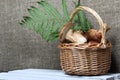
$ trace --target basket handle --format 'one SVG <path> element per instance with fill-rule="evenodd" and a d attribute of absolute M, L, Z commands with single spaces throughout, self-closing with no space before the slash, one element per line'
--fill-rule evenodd
<path fill-rule="evenodd" d="M 74 17 L 77 12 L 81 10 L 85 10 L 93 14 L 96 18 L 98 22 L 100 27 L 99 31 L 101 32 L 102 36 L 101 43 L 100 43 L 105 49 L 106 47 L 106 40 L 105 42 L 106 38 L 105 40 L 106 27 L 107 25 L 104 23 L 103 22 L 101 18 L 98 13 L 94 10 L 88 7 L 84 6 L 80 6 L 75 9 L 73 11 L 70 16 L 70 22 L 72 22 Z"/>

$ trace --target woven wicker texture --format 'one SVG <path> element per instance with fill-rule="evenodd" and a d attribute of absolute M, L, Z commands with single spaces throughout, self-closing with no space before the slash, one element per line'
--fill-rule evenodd
<path fill-rule="evenodd" d="M 61 60 L 61 64 L 62 68 L 65 72 L 65 73 L 69 74 L 84 75 L 98 75 L 107 73 L 110 68 L 111 60 L 111 48 L 110 44 L 106 49 L 95 48 L 81 49 L 77 49 L 73 50 L 70 48 L 66 48 L 68 45 L 60 45 L 62 46 L 61 49 L 61 54 L 60 52 Z M 69 46 L 71 47 L 75 47 L 70 45 Z"/>
<path fill-rule="evenodd" d="M 61 56 L 60 54 L 61 60 L 61 66 L 64 71 L 68 74 L 85 75 L 98 75 L 107 73 L 110 68 L 111 62 L 111 45 L 108 41 L 108 43 L 105 43 L 106 41 L 105 35 L 106 31 L 106 27 L 103 22 L 99 15 L 92 9 L 88 7 L 84 6 L 80 6 L 73 10 L 73 11 L 70 16 L 70 21 L 71 23 L 73 19 L 77 12 L 81 10 L 86 10 L 94 15 L 97 19 L 99 23 L 100 27 L 99 31 L 100 31 L 102 35 L 101 42 L 98 44 L 102 44 L 102 49 L 101 46 L 87 47 L 85 47 L 83 46 L 87 44 L 79 45 L 80 46 L 73 44 L 71 46 L 71 43 L 67 43 L 61 42 L 60 47 L 61 51 L 60 52 Z M 64 30 L 65 32 L 66 28 L 70 26 L 71 27 L 70 25 L 66 25 L 65 27 L 64 25 L 60 33 L 60 37 L 61 39 L 63 34 L 65 37 L 64 33 L 65 35 Z"/>

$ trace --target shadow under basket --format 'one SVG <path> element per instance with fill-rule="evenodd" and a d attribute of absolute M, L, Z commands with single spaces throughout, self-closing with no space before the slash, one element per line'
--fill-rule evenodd
<path fill-rule="evenodd" d="M 60 52 L 60 57 L 62 70 L 64 70 L 66 74 L 83 75 L 101 75 L 107 73 L 110 68 L 111 62 L 111 49 L 112 47 L 110 42 L 106 40 L 105 35 L 106 31 L 106 27 L 101 18 L 95 11 L 88 7 L 82 6 L 77 7 L 75 10 L 74 10 L 70 16 L 70 19 L 69 24 L 64 25 L 62 29 L 61 30 L 59 37 L 60 37 L 60 46 L 59 44 Z M 83 49 L 84 44 L 80 45 L 76 45 L 73 43 L 66 43 L 64 42 L 66 33 L 68 30 L 74 27 L 74 25 L 72 25 L 73 18 L 75 15 L 79 10 L 86 10 L 94 15 L 97 19 L 100 26 L 100 30 L 98 31 L 100 31 L 102 36 L 101 38 L 101 42 L 100 43 L 98 43 L 102 45 L 91 47 L 84 47 Z M 85 45 L 86 46 L 87 42 Z"/>

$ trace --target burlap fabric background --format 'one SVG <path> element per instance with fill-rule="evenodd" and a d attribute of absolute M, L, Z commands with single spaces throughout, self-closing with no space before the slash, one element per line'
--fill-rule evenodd
<path fill-rule="evenodd" d="M 41 35 L 36 34 L 35 32 L 24 27 L 22 27 L 18 24 L 22 18 L 22 16 L 27 15 L 27 8 L 31 7 L 29 6 L 31 5 L 35 5 L 37 6 L 35 2 L 40 0 L 0 0 L 0 71 L 7 71 L 16 69 L 33 68 L 43 68 L 56 69 L 60 69 L 59 58 L 59 49 L 57 48 L 59 43 L 59 41 L 48 43 L 43 40 L 40 36 Z M 108 23 L 111 27 L 111 30 L 108 32 L 107 37 L 111 42 L 113 46 L 112 55 L 112 71 L 115 71 L 120 72 L 120 0 L 81 0 L 82 5 L 84 5 L 92 8 L 98 12 L 104 21 L 104 22 Z M 46 0 L 51 3 L 62 13 L 61 4 L 61 0 Z M 90 19 L 94 26 L 98 26 L 97 23 L 96 18 L 95 20 L 90 14 L 88 18 Z M 71 12 L 73 8 L 71 1 L 73 0 L 66 0 L 68 1 L 69 12 Z"/>

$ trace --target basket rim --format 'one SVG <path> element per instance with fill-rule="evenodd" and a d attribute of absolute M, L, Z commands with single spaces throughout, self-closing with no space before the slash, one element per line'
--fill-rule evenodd
<path fill-rule="evenodd" d="M 91 13 L 91 15 L 92 13 L 94 17 L 95 16 L 99 24 L 100 30 L 99 28 L 99 32 L 100 32 L 102 37 L 101 40 L 101 44 L 103 48 L 104 48 L 108 47 L 106 45 L 106 38 L 105 33 L 106 35 L 106 31 L 107 27 L 106 29 L 107 25 L 107 24 L 103 22 L 103 21 L 99 14 L 94 10 L 88 7 L 84 6 L 79 6 L 73 10 L 70 16 L 70 20 L 64 25 L 59 34 L 59 38 L 61 43 L 63 42 L 65 38 L 66 32 L 68 32 L 68 30 L 73 28 L 74 26 L 73 20 L 75 15 L 76 15 L 78 11 L 83 10 L 85 10 Z"/>
<path fill-rule="evenodd" d="M 74 43 L 63 43 L 59 44 L 58 48 L 59 47 L 61 49 L 74 49 L 72 48 L 77 49 L 83 50 L 86 49 L 101 49 L 112 48 L 112 46 L 110 42 L 108 40 L 108 43 L 106 43 L 106 48 L 105 48 L 98 46 L 91 46 L 93 47 L 89 46 L 84 46 L 85 44 L 86 43 L 82 44 L 83 46 L 72 44 Z"/>

